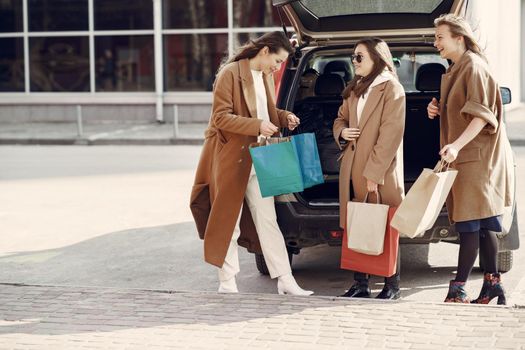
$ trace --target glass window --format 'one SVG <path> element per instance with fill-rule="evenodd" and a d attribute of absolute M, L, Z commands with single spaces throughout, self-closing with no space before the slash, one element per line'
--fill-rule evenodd
<path fill-rule="evenodd" d="M 403 86 L 406 92 L 416 92 L 418 91 L 415 86 L 415 82 L 416 74 L 420 66 L 427 63 L 441 63 L 445 68 L 448 67 L 448 62 L 444 59 L 440 57 L 439 53 L 435 52 L 431 53 L 421 52 L 392 52 L 397 73 L 400 82 Z"/>
<path fill-rule="evenodd" d="M 96 91 L 154 91 L 155 85 L 154 46 L 153 35 L 137 35 L 135 36 L 100 36 L 95 38 L 96 82 Z"/>
<path fill-rule="evenodd" d="M 187 0 L 163 0 L 163 28 L 170 29 L 199 28 L 225 28 L 228 26 L 227 9 L 227 0 L 209 0 L 205 1 Z"/>
<path fill-rule="evenodd" d="M 22 1 L 18 0 L 0 0 L 0 32 L 23 32 L 23 20 Z"/>
<path fill-rule="evenodd" d="M 30 71 L 30 89 L 35 92 L 44 91 L 56 92 L 81 91 L 89 91 L 90 84 L 89 67 L 89 46 L 88 37 L 34 37 L 29 39 Z"/>
<path fill-rule="evenodd" d="M 24 91 L 24 61 L 23 38 L 0 38 L 0 47 L 2 48 L 0 51 L 0 91 L 7 92 Z"/>
<path fill-rule="evenodd" d="M 126 0 L 94 0 L 94 10 L 95 30 L 114 30 L 153 29 L 153 0 L 136 0 L 132 1 Z"/>
<path fill-rule="evenodd" d="M 227 44 L 227 34 L 202 34 L 198 35 L 164 35 L 165 73 L 165 83 L 168 91 L 211 91 L 216 72 L 223 58 L 227 56 L 228 45 Z"/>
<path fill-rule="evenodd" d="M 88 30 L 88 0 L 28 0 L 29 22 L 29 31 L 65 31 Z"/>
<path fill-rule="evenodd" d="M 320 0 L 301 0 L 300 3 L 317 17 L 326 17 L 342 15 L 370 14 L 375 13 L 432 13 L 444 0 L 419 0 L 415 1 L 397 0 L 377 0 L 373 1 L 367 0 L 355 0 L 351 1 L 345 0 L 334 0 L 330 1 Z"/>
<path fill-rule="evenodd" d="M 272 6 L 272 2 L 265 0 L 233 0 L 233 21 L 234 27 L 281 27 L 282 25 L 276 7 Z M 283 11 L 281 15 L 287 27 L 291 25 Z"/>

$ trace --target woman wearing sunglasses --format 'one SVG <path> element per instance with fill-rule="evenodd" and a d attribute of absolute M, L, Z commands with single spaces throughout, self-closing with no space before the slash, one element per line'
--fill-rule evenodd
<path fill-rule="evenodd" d="M 480 249 L 485 265 L 484 281 L 479 297 L 471 302 L 486 304 L 493 298 L 498 297 L 498 304 L 506 304 L 505 295 L 497 268 L 498 239 L 495 232 L 502 232 L 501 222 L 504 206 L 511 206 L 510 170 L 505 161 L 506 156 L 505 149 L 511 149 L 502 125 L 502 101 L 498 85 L 489 71 L 486 59 L 474 37 L 471 27 L 465 19 L 452 15 L 444 15 L 435 20 L 436 29 L 434 45 L 442 57 L 453 62 L 442 77 L 440 103 L 434 98 L 428 105 L 428 116 L 432 119 L 440 115 L 441 147 L 440 155 L 456 169 L 458 173 L 446 203 L 450 220 L 454 223 L 460 238 L 460 243 L 457 273 L 455 279 L 450 281 L 449 290 L 444 302 L 468 303 L 469 299 L 465 291 L 464 287 Z"/>
<path fill-rule="evenodd" d="M 347 202 L 352 199 L 362 202 L 368 192 L 370 202 L 375 201 L 379 192 L 381 202 L 390 206 L 398 206 L 404 197 L 404 184 L 402 146 L 405 121 L 405 92 L 396 75 L 391 53 L 386 43 L 378 38 L 366 38 L 357 42 L 352 60 L 355 70 L 355 76 L 343 92 L 343 102 L 333 126 L 335 141 L 343 151 L 341 162 L 339 180 L 340 225 L 343 229 L 346 225 Z M 371 293 L 368 283 L 369 275 L 359 272 L 354 272 L 354 283 L 343 296 L 369 298 Z M 400 298 L 399 281 L 399 256 L 398 258 L 397 271 L 393 276 L 385 278 L 384 288 L 377 297 L 381 299 L 396 299 Z M 355 198 L 349 198 L 352 191 Z"/>

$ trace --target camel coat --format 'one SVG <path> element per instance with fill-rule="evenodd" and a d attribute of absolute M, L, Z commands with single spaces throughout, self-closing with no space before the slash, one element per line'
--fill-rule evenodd
<path fill-rule="evenodd" d="M 252 163 L 249 151 L 249 145 L 257 141 L 262 120 L 257 118 L 257 113 L 255 89 L 248 58 L 227 65 L 219 72 L 214 86 L 212 111 L 201 155 L 196 172 L 190 200 L 190 208 L 194 218 L 200 238 L 204 240 L 204 258 L 207 263 L 222 267 L 244 199 Z M 249 251 L 261 253 L 259 239 L 248 206 L 244 203 L 240 225 L 241 234 L 238 240 L 239 245 L 246 247 Z M 264 76 L 270 121 L 280 128 L 287 126 L 287 111 L 276 109 L 275 105 L 273 75 Z"/>
<path fill-rule="evenodd" d="M 457 158 L 451 165 L 459 171 L 446 204 L 451 222 L 465 221 L 490 217 L 503 214 L 505 206 L 511 206 L 512 197 L 511 184 L 513 173 L 512 165 L 508 164 L 505 152 L 510 150 L 509 142 L 502 127 L 502 101 L 498 85 L 490 73 L 486 62 L 479 56 L 468 50 L 455 65 L 450 66 L 442 77 L 441 88 L 440 113 L 440 141 L 442 147 L 455 141 L 464 131 L 474 118 L 480 118 L 487 122 L 486 126 L 473 140 L 460 150 Z"/>
<path fill-rule="evenodd" d="M 382 203 L 392 206 L 399 206 L 404 196 L 403 149 L 402 143 L 405 123 L 405 96 L 403 87 L 397 80 L 392 79 L 371 88 L 368 98 L 365 104 L 358 125 L 357 118 L 357 107 L 358 97 L 351 93 L 350 97 L 344 100 L 333 126 L 334 139 L 341 149 L 345 148 L 341 160 L 339 179 L 340 228 L 346 228 L 346 210 L 350 195 L 350 181 L 352 184 L 355 198 L 352 200 L 363 201 L 367 192 L 366 180 L 370 179 L 379 185 L 378 188 L 381 195 Z M 359 128 L 361 133 L 359 138 L 342 146 L 340 137 L 342 130 L 349 127 Z M 375 200 L 374 195 L 368 201 Z"/>

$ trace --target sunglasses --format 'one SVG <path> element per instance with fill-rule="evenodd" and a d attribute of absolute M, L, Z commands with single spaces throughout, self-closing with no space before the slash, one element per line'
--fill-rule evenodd
<path fill-rule="evenodd" d="M 351 60 L 354 61 L 354 59 L 357 63 L 361 63 L 364 57 L 363 55 L 359 54 L 355 55 L 351 55 Z"/>

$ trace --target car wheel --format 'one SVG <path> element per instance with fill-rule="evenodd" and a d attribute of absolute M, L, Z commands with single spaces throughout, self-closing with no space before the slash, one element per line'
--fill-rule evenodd
<path fill-rule="evenodd" d="M 257 269 L 261 274 L 265 275 L 269 275 L 269 271 L 264 257 L 263 254 L 255 253 L 255 260 Z M 292 266 L 293 254 L 292 252 L 288 251 L 288 258 L 290 265 L 291 266 Z"/>
<path fill-rule="evenodd" d="M 498 252 L 497 259 L 497 265 L 500 272 L 504 273 L 510 271 L 512 267 L 513 263 L 513 251 L 501 251 L 503 252 Z M 480 254 L 479 259 L 479 266 L 482 271 L 486 270 L 485 269 L 485 265 L 484 260 Z"/>

